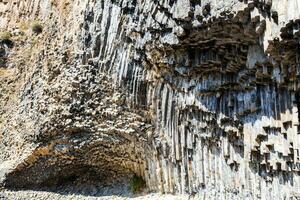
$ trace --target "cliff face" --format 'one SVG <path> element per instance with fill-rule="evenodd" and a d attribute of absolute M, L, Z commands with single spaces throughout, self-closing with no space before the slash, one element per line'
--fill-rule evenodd
<path fill-rule="evenodd" d="M 160 192 L 197 194 L 200 198 L 215 199 L 292 199 L 300 198 L 300 148 L 299 117 L 300 98 L 299 94 L 300 58 L 300 0 L 229 1 L 155 0 L 107 0 L 92 1 L 20 0 L 10 1 L 2 0 L 0 4 L 0 29 L 13 33 L 12 45 L 1 42 L 0 91 L 0 179 L 6 188 L 30 189 L 51 188 L 64 184 L 73 185 L 84 183 L 93 184 L 97 188 L 128 180 L 134 174 L 145 179 L 147 189 Z M 29 28 L 34 20 L 42 24 L 43 32 L 37 35 Z"/>

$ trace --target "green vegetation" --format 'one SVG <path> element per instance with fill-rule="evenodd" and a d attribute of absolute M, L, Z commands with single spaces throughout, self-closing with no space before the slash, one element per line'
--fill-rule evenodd
<path fill-rule="evenodd" d="M 6 31 L 7 32 L 2 32 L 0 35 L 0 39 L 2 42 L 9 43 L 13 41 L 11 41 L 12 35 L 10 32 Z"/>
<path fill-rule="evenodd" d="M 141 191 L 145 186 L 145 181 L 140 177 L 135 175 L 131 180 L 130 184 L 132 192 L 136 193 Z"/>
<path fill-rule="evenodd" d="M 32 25 L 32 27 L 31 27 L 33 32 L 37 34 L 40 34 L 43 30 L 43 29 L 42 25 L 38 22 L 34 22 Z"/>

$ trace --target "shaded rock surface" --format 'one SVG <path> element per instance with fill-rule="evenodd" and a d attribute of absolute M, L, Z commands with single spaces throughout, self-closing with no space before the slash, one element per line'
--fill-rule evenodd
<path fill-rule="evenodd" d="M 0 177 L 3 187 L 13 189 L 50 190 L 59 191 L 61 187 L 93 185 L 95 195 L 103 188 L 121 184 L 125 191 L 132 176 L 137 175 L 145 180 L 147 190 L 166 193 L 189 194 L 205 199 L 300 199 L 300 149 L 299 116 L 300 98 L 299 94 L 300 58 L 300 0 L 237 1 L 153 0 L 106 0 L 93 1 L 19 0 L 10 1 L 4 0 L 0 3 L 0 28 L 13 33 L 13 46 L 0 46 L 0 57 L 2 61 L 0 68 Z M 34 20 L 42 24 L 43 32 L 37 35 L 29 27 Z"/>

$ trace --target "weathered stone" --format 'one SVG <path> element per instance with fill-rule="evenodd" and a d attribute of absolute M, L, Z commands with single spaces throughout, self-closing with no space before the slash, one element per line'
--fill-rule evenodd
<path fill-rule="evenodd" d="M 299 85 L 300 63 L 299 59 L 300 5 L 298 0 L 246 1 L 197 1 L 193 0 L 137 1 L 49 1 L 4 1 L 0 2 L 0 28 L 10 31 L 25 29 L 24 36 L 14 31 L 15 46 L 6 48 L 0 59 L 5 58 L 6 66 L 0 68 L 0 180 L 6 188 L 55 188 L 63 184 L 76 185 L 86 183 L 93 186 L 90 194 L 96 194 L 99 187 L 126 181 L 134 174 L 143 178 L 149 190 L 176 194 L 183 193 L 194 194 L 203 199 L 300 199 L 300 158 L 299 109 L 300 104 Z M 29 18 L 42 22 L 44 32 L 37 36 L 22 26 L 30 27 Z"/>

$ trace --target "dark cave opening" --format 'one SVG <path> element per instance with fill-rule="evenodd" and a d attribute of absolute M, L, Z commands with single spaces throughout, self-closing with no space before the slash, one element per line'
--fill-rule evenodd
<path fill-rule="evenodd" d="M 121 174 L 113 169 L 100 168 L 92 166 L 78 164 L 74 165 L 61 166 L 57 165 L 53 166 L 43 166 L 41 165 L 29 168 L 22 171 L 12 173 L 8 175 L 5 184 L 5 188 L 16 191 L 21 190 L 46 191 L 62 194 L 78 194 L 88 196 L 103 196 L 107 195 L 130 196 L 133 194 L 132 185 L 132 181 L 135 180 L 138 176 L 131 172 L 126 170 Z M 138 186 L 135 181 L 135 190 Z"/>

